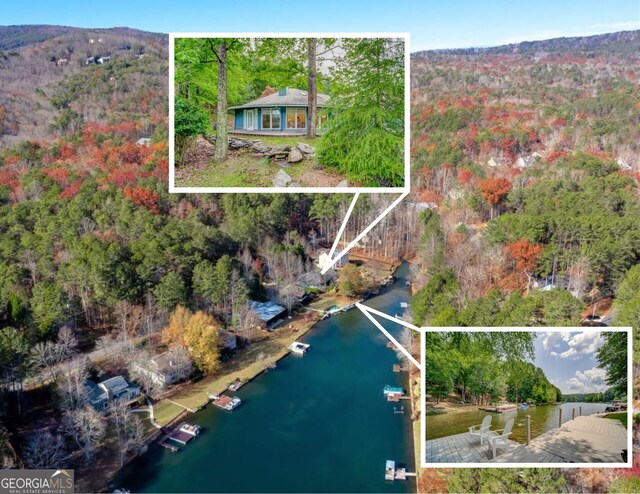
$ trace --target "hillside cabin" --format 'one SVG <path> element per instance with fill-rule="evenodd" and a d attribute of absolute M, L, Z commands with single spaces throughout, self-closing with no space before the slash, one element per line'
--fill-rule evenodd
<path fill-rule="evenodd" d="M 263 302 L 250 300 L 248 303 L 249 308 L 265 325 L 267 329 L 272 330 L 280 323 L 283 321 L 286 310 L 285 308 L 271 301 Z"/>
<path fill-rule="evenodd" d="M 306 133 L 308 121 L 308 91 L 292 88 L 284 88 L 271 94 L 266 95 L 242 105 L 230 107 L 229 111 L 233 114 L 234 123 L 232 132 L 243 134 L 276 135 L 294 135 Z M 318 118 L 316 129 L 321 130 L 328 117 L 328 113 L 320 110 L 328 106 L 329 96 L 325 94 L 317 94 Z"/>
<path fill-rule="evenodd" d="M 119 375 L 97 383 L 90 380 L 85 381 L 85 386 L 87 390 L 90 404 L 96 411 L 104 413 L 108 411 L 109 407 L 112 403 L 122 401 L 130 403 L 140 395 L 140 387 L 129 383 L 121 376 Z"/>

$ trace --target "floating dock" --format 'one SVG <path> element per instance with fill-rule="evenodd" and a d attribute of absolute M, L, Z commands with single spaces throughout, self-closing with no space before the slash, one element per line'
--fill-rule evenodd
<path fill-rule="evenodd" d="M 494 413 L 502 413 L 512 411 L 516 411 L 518 408 L 518 406 L 514 404 L 507 404 L 503 405 L 482 407 L 479 407 L 479 410 Z"/>
<path fill-rule="evenodd" d="M 306 354 L 306 352 L 310 349 L 310 345 L 305 343 L 295 341 L 288 347 L 291 352 L 302 355 Z"/>
<path fill-rule="evenodd" d="M 245 383 L 244 381 L 240 380 L 236 380 L 228 386 L 228 390 L 233 392 L 237 392 Z"/>
<path fill-rule="evenodd" d="M 196 437 L 191 434 L 179 431 L 180 430 L 175 430 L 168 435 L 168 439 L 172 440 L 182 445 L 186 445 L 189 442 Z"/>
<path fill-rule="evenodd" d="M 393 481 L 396 480 L 405 480 L 409 477 L 415 477 L 417 473 L 407 472 L 405 467 L 397 467 L 395 461 L 391 460 L 387 460 L 385 467 L 385 480 Z"/>
<path fill-rule="evenodd" d="M 236 396 L 232 397 L 225 395 L 210 395 L 209 397 L 212 401 L 213 405 L 224 410 L 231 411 L 238 407 L 241 403 L 241 399 Z"/>

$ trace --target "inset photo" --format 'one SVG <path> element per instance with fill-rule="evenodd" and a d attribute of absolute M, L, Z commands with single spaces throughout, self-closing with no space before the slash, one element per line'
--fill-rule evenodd
<path fill-rule="evenodd" d="M 409 38 L 407 34 L 386 33 L 277 35 L 273 34 L 242 34 L 172 33 L 170 40 L 170 192 L 346 192 L 403 192 L 409 190 Z"/>
<path fill-rule="evenodd" d="M 422 395 L 423 467 L 630 467 L 632 450 L 631 363 L 631 328 L 579 327 L 575 328 L 436 328 L 427 328 L 422 376 Z"/>

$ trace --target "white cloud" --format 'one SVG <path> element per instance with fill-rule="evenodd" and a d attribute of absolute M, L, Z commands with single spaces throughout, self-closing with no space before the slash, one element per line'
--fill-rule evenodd
<path fill-rule="evenodd" d="M 600 393 L 605 391 L 609 387 L 606 382 L 607 375 L 604 369 L 595 367 L 582 371 L 576 371 L 575 376 L 571 378 L 567 381 L 568 385 L 568 393 Z"/>
<path fill-rule="evenodd" d="M 559 358 L 571 358 L 575 360 L 587 355 L 593 354 L 603 345 L 604 341 L 599 331 L 586 331 L 585 332 L 568 334 L 563 334 L 562 340 L 567 343 L 569 348 L 562 352 L 551 351 L 549 355 Z M 546 350 L 549 350 L 545 344 L 546 340 L 542 342 Z M 558 343 L 549 348 L 557 347 L 560 344 Z"/>

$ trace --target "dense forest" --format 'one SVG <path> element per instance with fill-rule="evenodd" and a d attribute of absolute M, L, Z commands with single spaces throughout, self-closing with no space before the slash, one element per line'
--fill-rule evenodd
<path fill-rule="evenodd" d="M 490 401 L 506 398 L 517 403 L 528 402 L 540 404 L 562 402 L 562 391 L 550 382 L 543 370 L 532 364 L 535 333 L 427 333 L 427 350 L 425 358 L 429 364 L 425 372 L 425 391 L 438 402 L 441 398 L 447 398 L 455 390 L 462 402 L 484 405 Z"/>
<path fill-rule="evenodd" d="M 639 157 L 640 130 L 640 57 L 637 31 L 582 38 L 567 38 L 480 49 L 424 51 L 411 56 L 412 192 L 423 210 L 416 264 L 420 267 L 411 308 L 415 323 L 434 326 L 632 326 L 637 342 L 640 319 L 640 167 Z M 490 352 L 457 353 L 460 342 L 445 336 L 433 336 L 440 349 L 453 355 L 447 361 L 435 350 L 431 392 L 443 399 L 480 401 L 498 395 L 516 400 L 509 362 Z M 428 475 L 430 481 L 451 491 L 526 492 L 533 489 L 554 491 L 599 491 L 622 492 L 638 480 L 593 469 L 572 475 L 532 469 L 519 477 L 459 469 L 443 477 Z M 484 359 L 500 361 L 505 377 L 474 381 L 472 391 L 466 386 L 465 371 Z M 539 393 L 517 387 L 530 399 L 543 402 L 574 398 L 559 395 L 554 385 Z M 610 391 L 581 397 L 593 402 L 620 396 L 623 391 L 612 378 Z M 602 362 L 607 371 L 627 383 L 618 369 L 620 362 Z M 635 399 L 637 395 L 638 349 L 634 354 Z M 528 364 L 521 368 L 534 377 L 537 370 Z M 620 347 L 620 342 L 612 341 L 606 344 Z"/>

